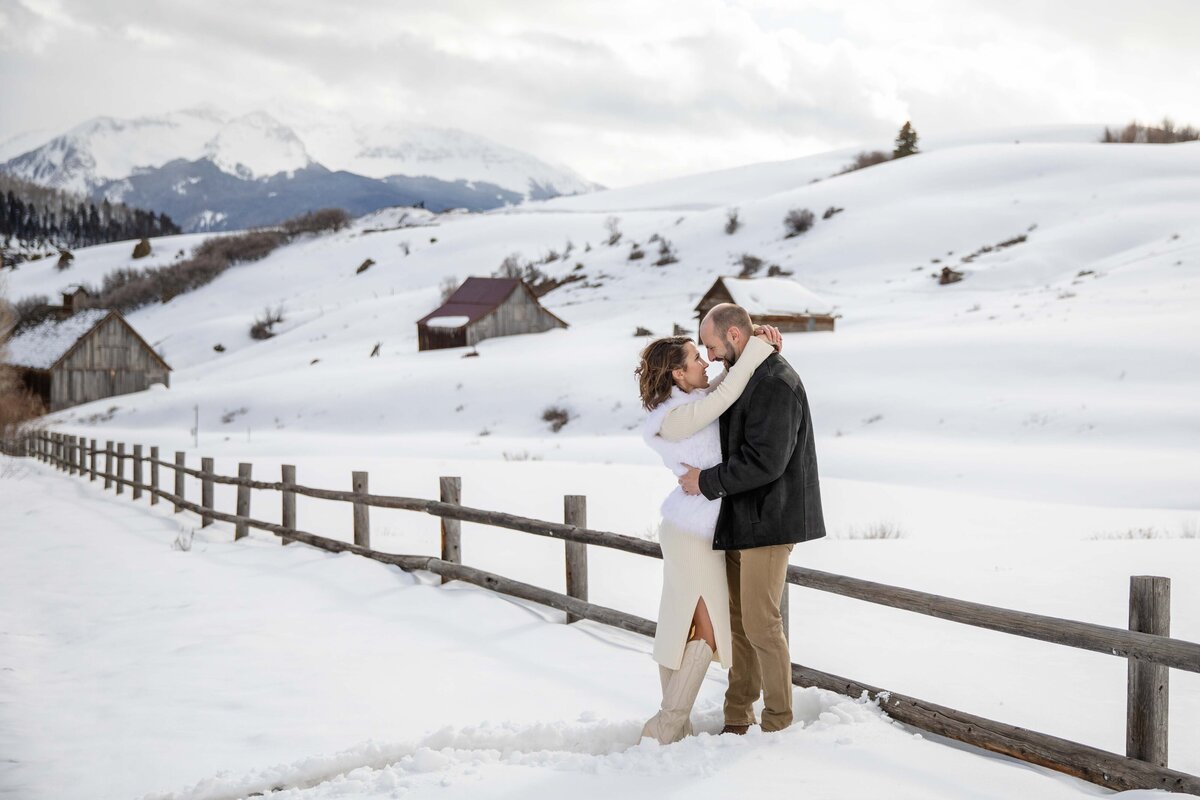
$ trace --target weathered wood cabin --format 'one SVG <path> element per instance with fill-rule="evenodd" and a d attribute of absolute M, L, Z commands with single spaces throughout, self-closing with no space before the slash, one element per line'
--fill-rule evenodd
<path fill-rule="evenodd" d="M 100 309 L 86 309 L 60 319 L 49 319 L 13 337 L 7 344 L 7 362 L 16 368 L 27 388 L 40 397 L 50 412 L 96 400 L 144 390 L 156 382 L 168 386 L 171 369 L 118 312 Z"/>
<path fill-rule="evenodd" d="M 472 346 L 485 339 L 502 336 L 541 332 L 555 328 L 567 328 L 568 324 L 541 306 L 537 298 L 526 284 L 517 279 L 469 277 L 441 306 L 417 322 L 419 351 Z"/>
<path fill-rule="evenodd" d="M 746 309 L 755 324 L 770 324 L 785 332 L 834 331 L 836 317 L 832 305 L 795 281 L 780 277 L 753 279 L 719 277 L 696 306 L 697 318 L 700 322 L 712 307 L 722 303 L 734 303 Z"/>

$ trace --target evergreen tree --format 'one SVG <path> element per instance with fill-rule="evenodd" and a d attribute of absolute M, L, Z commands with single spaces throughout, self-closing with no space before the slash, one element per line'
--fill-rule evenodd
<path fill-rule="evenodd" d="M 917 133 L 909 121 L 906 121 L 900 130 L 895 141 L 895 145 L 892 158 L 896 159 L 915 154 L 919 152 L 917 145 L 918 137 Z"/>

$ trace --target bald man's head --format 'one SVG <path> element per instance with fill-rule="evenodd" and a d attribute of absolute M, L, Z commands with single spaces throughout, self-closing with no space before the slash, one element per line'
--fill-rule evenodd
<path fill-rule="evenodd" d="M 730 303 L 722 303 L 712 308 L 705 316 L 700 327 L 700 340 L 707 347 L 709 361 L 722 361 L 727 368 L 732 367 L 741 354 L 752 335 L 753 326 L 749 314 L 740 306 Z"/>

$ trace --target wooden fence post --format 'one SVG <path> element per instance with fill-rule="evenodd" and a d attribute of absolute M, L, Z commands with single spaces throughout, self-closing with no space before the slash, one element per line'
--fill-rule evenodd
<path fill-rule="evenodd" d="M 76 452 L 76 445 L 78 437 L 69 434 L 66 444 L 66 455 L 67 459 L 66 470 L 69 475 L 74 475 L 76 472 L 77 459 Z"/>
<path fill-rule="evenodd" d="M 1166 768 L 1168 759 L 1169 670 L 1167 666 L 1130 658 L 1128 663 L 1127 728 L 1127 756 Z M 1130 578 L 1129 630 L 1169 637 L 1170 621 L 1170 578 L 1151 576 L 1134 576 Z"/>
<path fill-rule="evenodd" d="M 785 639 L 790 645 L 790 598 L 789 583 L 785 582 L 783 588 L 780 605 L 780 611 Z"/>
<path fill-rule="evenodd" d="M 93 482 L 97 479 L 97 461 L 98 457 L 97 448 L 97 439 L 90 439 L 89 467 L 89 480 Z"/>
<path fill-rule="evenodd" d="M 441 559 L 456 564 L 461 564 L 461 521 L 454 519 L 443 518 L 441 520 Z M 439 478 L 440 490 L 440 499 L 442 503 L 461 504 L 461 477 L 444 477 Z M 441 576 L 441 584 L 448 583 L 451 579 L 446 576 Z"/>
<path fill-rule="evenodd" d="M 140 444 L 135 444 L 132 449 L 133 453 L 132 471 L 133 475 L 132 500 L 139 500 L 142 494 L 143 474 L 143 446 Z"/>
<path fill-rule="evenodd" d="M 184 500 L 185 494 L 185 474 L 181 469 L 186 466 L 186 456 L 184 451 L 175 451 L 174 489 L 174 493 L 178 499 L 174 502 L 174 513 L 180 513 L 183 509 L 179 501 Z"/>
<path fill-rule="evenodd" d="M 115 492 L 119 495 L 124 492 L 125 478 L 124 480 L 125 451 L 125 443 L 118 441 L 116 456 L 116 483 Z"/>
<path fill-rule="evenodd" d="M 150 448 L 150 505 L 156 505 L 159 501 L 159 448 L 157 445 Z"/>
<path fill-rule="evenodd" d="M 237 500 L 236 513 L 239 519 L 235 525 L 235 541 L 248 536 L 249 527 L 246 521 L 250 515 L 250 494 L 251 490 L 249 486 L 239 484 L 237 488 Z M 248 481 L 252 476 L 252 463 L 239 463 L 239 478 Z"/>
<path fill-rule="evenodd" d="M 63 452 L 65 445 L 63 434 L 55 434 L 55 465 L 60 471 L 64 469 L 64 463 Z"/>
<path fill-rule="evenodd" d="M 369 510 L 369 506 L 356 501 L 353 505 L 353 520 L 354 544 L 370 549 Z M 352 475 L 352 490 L 357 495 L 368 495 L 368 471 L 354 471 Z"/>
<path fill-rule="evenodd" d="M 214 471 L 214 462 L 212 458 L 202 456 L 201 463 L 201 505 L 203 509 L 213 510 L 213 482 L 211 478 Z M 201 528 L 206 527 L 212 524 L 213 518 L 202 512 L 201 517 Z"/>
<path fill-rule="evenodd" d="M 588 598 L 587 544 L 581 542 L 565 541 L 566 592 L 569 596 L 586 602 Z M 564 500 L 564 523 L 579 528 L 586 528 L 586 496 L 578 495 L 565 495 Z M 568 625 L 582 618 L 568 612 L 566 619 Z"/>
<path fill-rule="evenodd" d="M 114 473 L 113 466 L 113 459 L 114 453 L 112 440 L 107 440 L 105 450 L 105 462 L 104 485 L 105 490 L 111 488 Z"/>
<path fill-rule="evenodd" d="M 296 496 L 294 492 L 284 488 L 281 493 L 282 499 L 281 524 L 285 529 L 296 530 Z M 296 469 L 294 465 L 281 465 L 281 482 L 286 486 L 296 485 Z M 281 540 L 282 545 L 286 545 L 295 541 L 285 536 Z"/>

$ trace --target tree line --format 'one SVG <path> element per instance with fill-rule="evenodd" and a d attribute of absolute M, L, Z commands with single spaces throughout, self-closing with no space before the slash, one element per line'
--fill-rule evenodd
<path fill-rule="evenodd" d="M 40 186 L 0 172 L 0 235 L 7 244 L 16 241 L 36 246 L 50 246 L 60 248 L 81 247 L 123 240 L 177 234 L 182 231 L 168 215 L 131 207 L 105 199 L 98 203 L 62 190 Z"/>

